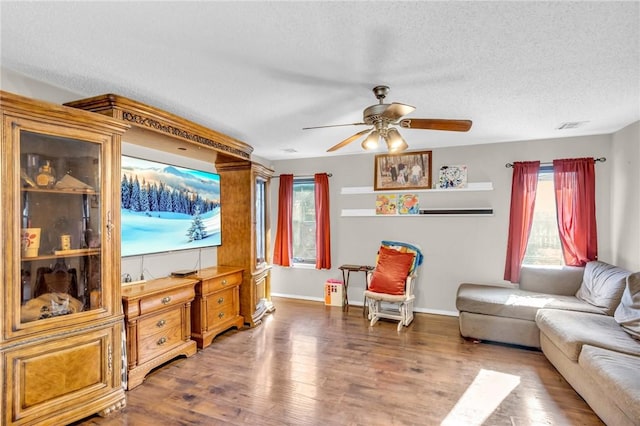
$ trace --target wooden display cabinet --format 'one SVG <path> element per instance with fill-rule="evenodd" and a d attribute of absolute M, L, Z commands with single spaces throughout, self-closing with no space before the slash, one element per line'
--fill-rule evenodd
<path fill-rule="evenodd" d="M 241 313 L 246 324 L 254 326 L 260 323 L 264 315 L 275 310 L 271 301 L 270 284 L 269 243 L 270 239 L 269 214 L 269 185 L 274 171 L 256 162 L 227 161 L 229 162 L 217 161 L 216 170 L 221 176 L 221 201 L 224 211 L 222 215 L 222 226 L 223 244 L 218 249 L 218 264 L 242 267 L 246 271 L 240 291 L 240 301 Z"/>
<path fill-rule="evenodd" d="M 0 92 L 1 135 L 0 184 L 0 239 L 2 243 L 0 274 L 3 278 L 0 308 L 0 378 L 3 398 L 0 407 L 0 424 L 66 424 L 95 413 L 104 415 L 125 405 L 125 394 L 122 385 L 122 312 L 120 295 L 119 176 L 111 173 L 120 166 L 120 138 L 129 125 L 95 114 Z"/>
<path fill-rule="evenodd" d="M 234 267 L 217 266 L 198 271 L 197 276 L 199 280 L 195 287 L 196 295 L 192 310 L 192 338 L 196 341 L 199 348 L 204 348 L 210 345 L 217 335 L 233 327 L 241 329 L 245 321 L 240 313 L 239 289 L 243 280 L 243 269 Z"/>

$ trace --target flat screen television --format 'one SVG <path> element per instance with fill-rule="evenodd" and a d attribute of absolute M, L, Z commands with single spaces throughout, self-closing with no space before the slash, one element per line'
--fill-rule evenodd
<path fill-rule="evenodd" d="M 121 253 L 122 257 L 216 246 L 221 245 L 220 175 L 212 172 L 208 172 L 122 155 L 121 195 Z"/>

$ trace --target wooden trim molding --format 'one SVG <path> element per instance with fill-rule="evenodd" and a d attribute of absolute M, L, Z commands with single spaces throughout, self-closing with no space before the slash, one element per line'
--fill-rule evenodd
<path fill-rule="evenodd" d="M 185 141 L 195 145 L 208 148 L 235 158 L 249 160 L 253 151 L 251 146 L 241 141 L 168 112 L 122 96 L 111 94 L 106 94 L 90 98 L 69 102 L 63 105 L 112 116 L 132 125 L 132 128 L 138 128 L 148 130 Z"/>

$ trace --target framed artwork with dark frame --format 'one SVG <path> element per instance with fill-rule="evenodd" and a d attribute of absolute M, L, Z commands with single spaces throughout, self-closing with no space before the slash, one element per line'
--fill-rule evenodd
<path fill-rule="evenodd" d="M 406 152 L 394 154 L 381 154 L 375 156 L 374 190 L 388 190 L 431 189 L 432 185 L 432 151 L 417 151 L 413 152 Z"/>

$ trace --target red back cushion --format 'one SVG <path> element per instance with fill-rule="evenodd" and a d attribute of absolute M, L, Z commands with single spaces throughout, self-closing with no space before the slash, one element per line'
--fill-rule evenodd
<path fill-rule="evenodd" d="M 406 279 L 415 256 L 413 253 L 402 253 L 396 250 L 384 247 L 380 247 L 378 262 L 375 269 L 368 290 L 375 292 L 396 295 L 400 295 L 404 294 L 405 284 Z"/>

